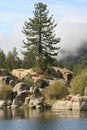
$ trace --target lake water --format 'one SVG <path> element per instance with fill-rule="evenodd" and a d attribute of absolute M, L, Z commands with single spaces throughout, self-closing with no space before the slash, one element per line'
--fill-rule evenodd
<path fill-rule="evenodd" d="M 44 111 L 27 110 L 23 111 L 25 110 L 15 110 L 11 111 L 11 110 L 6 111 L 6 110 L 4 111 L 0 110 L 0 130 L 87 130 L 87 112 L 83 112 L 79 113 L 80 112 L 64 111 L 55 111 L 57 112 L 51 111 L 46 111 L 42 112 Z"/>

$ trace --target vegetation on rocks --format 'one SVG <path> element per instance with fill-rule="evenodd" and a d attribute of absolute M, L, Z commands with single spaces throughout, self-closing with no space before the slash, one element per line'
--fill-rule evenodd
<path fill-rule="evenodd" d="M 87 85 L 87 69 L 85 69 L 81 71 L 78 75 L 73 78 L 70 84 L 71 88 L 71 93 L 76 95 L 77 94 L 82 94 L 83 95 L 84 94 L 84 90 Z"/>
<path fill-rule="evenodd" d="M 67 87 L 65 83 L 58 81 L 56 81 L 50 85 L 46 90 L 46 97 L 50 98 L 51 99 L 61 99 L 65 97 L 65 96 L 69 94 L 68 88 Z"/>
<path fill-rule="evenodd" d="M 3 83 L 2 87 L 0 89 L 0 98 L 6 100 L 7 99 L 11 99 L 12 95 L 11 97 L 12 94 L 12 90 L 10 86 L 11 85 L 7 85 Z"/>
<path fill-rule="evenodd" d="M 31 76 L 29 73 L 23 78 L 23 82 L 29 86 L 34 86 L 34 82 L 32 78 L 32 74 Z"/>
<path fill-rule="evenodd" d="M 57 25 L 53 19 L 53 15 L 49 17 L 49 10 L 47 10 L 47 5 L 42 3 L 36 3 L 34 7 L 35 7 L 35 11 L 33 11 L 34 17 L 25 22 L 23 28 L 23 32 L 26 37 L 26 41 L 23 41 L 25 50 L 22 51 L 23 57 L 24 55 L 23 59 L 19 59 L 17 51 L 15 47 L 10 51 L 8 52 L 7 57 L 4 53 L 0 48 L 0 76 L 5 76 L 4 79 L 3 82 L 7 84 L 3 84 L 0 88 L 0 97 L 4 100 L 11 98 L 12 91 L 14 94 L 14 98 L 12 102 L 11 102 L 14 107 L 15 108 L 24 103 L 24 99 L 26 99 L 26 103 L 29 105 L 30 99 L 32 105 L 32 101 L 34 105 L 36 99 L 32 99 L 35 98 L 35 92 L 37 97 L 37 91 L 39 95 L 38 97 L 41 97 L 41 102 L 43 98 L 40 96 L 46 97 L 46 100 L 50 98 L 51 101 L 56 99 L 56 100 L 64 98 L 69 94 L 75 94 L 73 95 L 79 94 L 83 95 L 84 93 L 85 87 L 87 87 L 87 44 L 85 44 L 78 49 L 78 55 L 76 56 L 69 55 L 68 57 L 59 61 L 54 57 L 58 55 L 59 49 L 58 45 L 56 44 L 60 42 L 60 38 L 57 38 L 55 32 L 55 28 Z M 9 70 L 9 74 L 11 70 L 17 70 L 14 72 L 18 75 L 14 75 L 17 76 L 12 78 L 12 75 L 8 76 L 7 72 L 6 75 L 5 75 L 5 70 Z M 72 72 L 73 70 L 74 74 L 73 79 L 72 76 Z M 18 71 L 17 68 L 23 68 Z M 43 99 L 42 105 L 43 107 L 43 104 L 44 100 Z M 40 101 L 38 101 L 38 104 L 40 104 Z M 26 70 L 26 74 L 25 72 L 24 70 Z M 13 90 L 15 90 L 15 94 L 14 92 Z M 81 69 L 86 68 L 83 70 Z M 59 81 L 57 80 L 62 79 Z M 31 68 L 30 70 L 28 69 Z M 54 80 L 57 79 L 56 81 Z M 22 81 L 21 83 L 19 82 Z M 10 84 L 11 86 L 8 85 Z M 37 105 L 37 100 L 36 103 Z"/>

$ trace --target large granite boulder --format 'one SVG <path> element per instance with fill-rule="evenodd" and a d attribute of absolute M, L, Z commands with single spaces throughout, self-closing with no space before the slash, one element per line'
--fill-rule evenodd
<path fill-rule="evenodd" d="M 25 90 L 29 90 L 29 86 L 22 82 L 21 82 L 17 84 L 16 85 L 13 89 L 14 93 L 16 91 L 17 93 L 21 93 L 20 92 Z"/>
<path fill-rule="evenodd" d="M 87 96 L 73 96 L 71 100 L 59 101 L 55 103 L 52 107 L 52 109 L 59 110 L 67 110 L 80 111 L 87 111 Z"/>
<path fill-rule="evenodd" d="M 55 103 L 52 107 L 52 109 L 59 110 L 72 110 L 72 102 L 70 101 L 59 101 Z"/>
<path fill-rule="evenodd" d="M 23 79 L 27 74 L 30 74 L 32 76 L 36 76 L 36 72 L 33 71 L 33 69 L 13 69 L 11 73 L 13 74 L 11 75 L 13 75 L 19 78 L 19 79 Z"/>
<path fill-rule="evenodd" d="M 80 111 L 81 110 L 81 106 L 83 101 L 83 97 L 81 97 L 75 96 L 72 100 L 72 110 L 76 111 Z"/>

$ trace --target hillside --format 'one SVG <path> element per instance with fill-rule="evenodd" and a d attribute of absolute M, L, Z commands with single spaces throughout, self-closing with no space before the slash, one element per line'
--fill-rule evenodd
<path fill-rule="evenodd" d="M 73 70 L 75 66 L 79 65 L 82 69 L 83 66 L 85 68 L 87 65 L 87 59 L 86 61 L 87 57 L 87 43 L 85 43 L 79 47 L 77 51 L 77 55 L 72 55 L 70 52 L 70 55 L 69 55 L 63 59 L 59 61 L 59 65 L 60 67 L 64 67 L 68 69 Z"/>

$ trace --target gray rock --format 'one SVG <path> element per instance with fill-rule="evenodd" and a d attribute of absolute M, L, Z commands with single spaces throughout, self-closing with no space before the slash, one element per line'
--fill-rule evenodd
<path fill-rule="evenodd" d="M 48 82 L 47 81 L 42 79 L 38 79 L 36 83 L 37 83 L 37 85 L 41 88 L 46 88 L 44 87 L 48 86 Z"/>
<path fill-rule="evenodd" d="M 25 100 L 24 105 L 29 105 L 30 97 L 26 97 Z"/>
<path fill-rule="evenodd" d="M 24 103 L 25 99 L 28 95 L 28 91 L 26 90 L 23 91 L 18 93 L 18 95 L 16 97 L 17 100 L 20 106 L 21 105 Z"/>
<path fill-rule="evenodd" d="M 33 93 L 36 98 L 40 96 L 41 96 L 41 92 L 40 92 L 39 88 L 36 87 L 33 89 Z"/>
<path fill-rule="evenodd" d="M 12 103 L 11 108 L 14 109 L 20 106 L 19 105 L 19 104 L 17 99 L 15 98 Z"/>
<path fill-rule="evenodd" d="M 75 111 L 80 111 L 81 109 L 81 102 L 79 101 L 75 102 L 73 102 L 72 105 L 72 110 Z"/>
<path fill-rule="evenodd" d="M 6 106 L 6 102 L 4 100 L 0 100 L 0 109 L 4 109 Z"/>
<path fill-rule="evenodd" d="M 30 98 L 29 105 L 31 108 L 36 108 L 36 109 L 40 108 L 44 108 L 44 99 L 43 98 L 35 99 L 32 98 L 31 100 Z"/>
<path fill-rule="evenodd" d="M 70 101 L 59 101 L 55 103 L 52 107 L 52 109 L 57 110 L 71 110 L 72 108 L 72 102 Z"/>
<path fill-rule="evenodd" d="M 32 95 L 33 93 L 34 87 L 30 87 L 29 93 L 30 92 Z"/>
<path fill-rule="evenodd" d="M 15 81 L 14 80 L 10 80 L 9 82 L 9 86 L 10 84 L 13 88 L 15 85 Z"/>
<path fill-rule="evenodd" d="M 14 93 L 16 90 L 17 92 L 18 93 L 25 90 L 29 90 L 29 86 L 25 84 L 22 82 L 17 84 L 16 85 L 13 89 Z"/>
<path fill-rule="evenodd" d="M 52 109 L 59 110 L 67 110 L 80 111 L 87 111 L 87 96 L 82 96 L 76 95 L 78 96 L 72 96 L 74 97 L 70 99 L 72 100 L 60 101 L 56 102 L 53 106 Z"/>
<path fill-rule="evenodd" d="M 3 82 L 7 84 L 9 84 L 10 80 L 12 79 L 11 76 L 4 76 L 3 78 Z"/>

